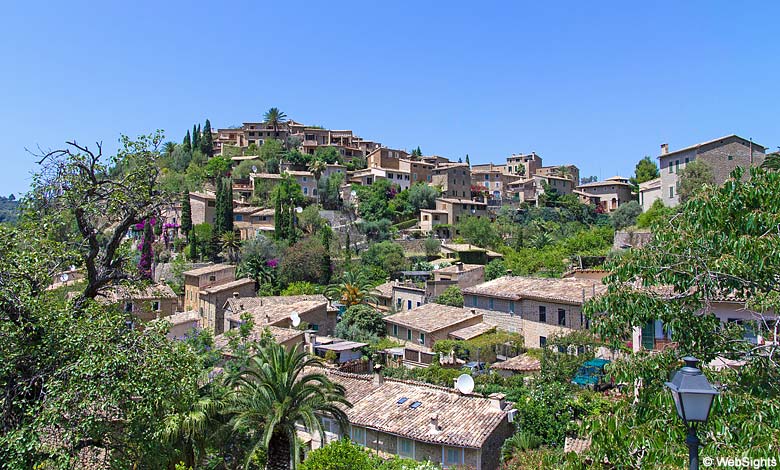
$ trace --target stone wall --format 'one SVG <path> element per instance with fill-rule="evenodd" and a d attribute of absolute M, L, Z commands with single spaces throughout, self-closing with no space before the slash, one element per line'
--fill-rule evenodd
<path fill-rule="evenodd" d="M 652 233 L 648 230 L 622 230 L 615 233 L 612 250 L 622 250 L 624 246 L 628 246 L 636 248 L 640 248 L 649 242 L 652 237 Z"/>

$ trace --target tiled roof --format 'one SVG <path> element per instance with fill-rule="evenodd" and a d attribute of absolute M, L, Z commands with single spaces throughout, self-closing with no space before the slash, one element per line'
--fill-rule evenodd
<path fill-rule="evenodd" d="M 481 313 L 473 313 L 471 309 L 448 306 L 434 303 L 428 303 L 416 308 L 384 317 L 384 321 L 408 327 L 421 331 L 429 333 L 438 331 L 449 326 L 456 325 L 462 322 L 478 316 L 481 318 Z"/>
<path fill-rule="evenodd" d="M 214 264 L 210 265 L 184 272 L 183 275 L 199 276 L 215 272 L 218 272 L 227 268 L 231 268 L 234 266 L 227 264 Z"/>
<path fill-rule="evenodd" d="M 140 300 L 147 299 L 175 299 L 177 296 L 170 286 L 164 283 L 159 283 L 142 287 L 117 285 L 101 289 L 99 299 L 103 301 L 112 303 L 132 299 Z"/>
<path fill-rule="evenodd" d="M 483 265 L 473 264 L 463 264 L 460 270 L 457 264 L 446 267 L 437 269 L 432 272 L 437 273 L 445 273 L 449 274 L 454 273 L 463 273 L 468 272 L 482 268 L 483 268 Z"/>
<path fill-rule="evenodd" d="M 579 185 L 577 188 L 581 190 L 594 187 L 607 186 L 619 185 L 620 186 L 628 186 L 632 187 L 631 183 L 612 179 L 608 179 L 603 181 L 584 184 Z"/>
<path fill-rule="evenodd" d="M 328 305 L 326 300 L 321 301 L 311 300 L 287 304 L 282 304 L 274 305 L 272 309 L 267 305 L 258 305 L 253 308 L 247 308 L 236 310 L 231 309 L 230 313 L 226 313 L 225 317 L 238 320 L 243 312 L 251 313 L 255 326 L 275 325 L 286 322 L 294 312 L 302 317 L 309 312 Z"/>
<path fill-rule="evenodd" d="M 188 310 L 190 311 L 181 312 L 165 317 L 161 318 L 161 319 L 169 322 L 173 325 L 177 325 L 199 320 L 200 318 L 199 312 L 196 310 Z"/>
<path fill-rule="evenodd" d="M 313 295 L 276 296 L 254 297 L 249 297 L 229 298 L 226 302 L 227 308 L 233 312 L 238 312 L 247 311 L 259 307 L 266 306 L 287 305 L 297 303 L 303 301 L 312 301 L 327 302 L 327 298 L 323 295 L 319 294 Z"/>
<path fill-rule="evenodd" d="M 243 207 L 237 207 L 233 209 L 234 214 L 252 214 L 259 211 L 263 210 L 262 208 L 255 206 L 245 206 Z"/>
<path fill-rule="evenodd" d="M 233 289 L 242 287 L 246 285 L 254 285 L 254 280 L 247 278 L 242 278 L 223 284 L 211 286 L 207 288 L 201 290 L 201 293 L 212 294 L 222 292 Z"/>
<path fill-rule="evenodd" d="M 440 445 L 474 448 L 480 448 L 506 417 L 512 406 L 509 402 L 501 409 L 490 399 L 475 394 L 463 395 L 452 389 L 416 382 L 385 378 L 382 384 L 375 384 L 371 375 L 352 374 L 325 369 L 313 368 L 306 371 L 324 373 L 334 382 L 344 386 L 346 397 L 354 407 L 344 409 L 351 424 L 365 427 L 419 441 Z M 432 429 L 431 419 L 435 415 L 439 429 Z M 416 409 L 411 409 L 410 405 L 415 402 L 421 403 Z M 403 398 L 408 398 L 402 404 L 396 403 Z"/>
<path fill-rule="evenodd" d="M 375 287 L 375 290 L 378 291 L 380 297 L 388 298 L 392 298 L 393 281 L 389 281 Z"/>
<path fill-rule="evenodd" d="M 301 337 L 301 343 L 303 340 L 304 332 L 300 330 L 288 328 L 281 328 L 281 327 L 265 325 L 266 326 L 255 326 L 249 336 L 249 340 L 254 341 L 259 340 L 265 328 L 268 328 L 275 341 L 280 344 L 284 343 L 299 336 Z M 221 334 L 214 337 L 214 348 L 218 350 L 222 350 L 229 345 L 228 337 L 224 334 Z"/>
<path fill-rule="evenodd" d="M 441 201 L 446 202 L 453 204 L 470 204 L 486 206 L 487 203 L 479 201 L 475 201 L 470 199 L 442 198 L 438 198 L 437 201 Z"/>
<path fill-rule="evenodd" d="M 512 300 L 521 300 L 526 299 L 548 301 L 577 305 L 581 305 L 583 301 L 602 294 L 606 292 L 606 287 L 599 281 L 587 279 L 566 278 L 562 279 L 509 276 L 504 276 L 463 290 L 464 295 L 479 295 L 497 297 Z"/>
<path fill-rule="evenodd" d="M 664 157 L 678 153 L 696 149 L 700 147 L 715 143 L 722 140 L 725 140 L 735 138 L 745 141 L 749 140 L 738 136 L 736 134 L 732 134 L 726 136 L 696 144 L 666 153 L 659 156 L 658 158 Z M 765 147 L 754 142 L 752 145 L 757 149 L 761 149 L 765 150 Z"/>
<path fill-rule="evenodd" d="M 491 364 L 490 368 L 504 370 L 520 372 L 524 372 L 541 371 L 541 361 L 524 354 L 510 358 L 504 361 Z"/>
<path fill-rule="evenodd" d="M 495 330 L 496 326 L 489 323 L 482 322 L 474 325 L 450 332 L 449 336 L 455 339 L 464 340 L 469 340 Z"/>

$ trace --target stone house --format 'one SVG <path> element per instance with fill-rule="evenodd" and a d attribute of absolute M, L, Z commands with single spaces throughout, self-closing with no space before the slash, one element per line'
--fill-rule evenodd
<path fill-rule="evenodd" d="M 275 228 L 274 221 L 275 211 L 272 209 L 267 209 L 251 206 L 239 207 L 234 209 L 234 228 L 239 234 L 241 240 L 255 239 L 259 234 L 272 234 Z"/>
<path fill-rule="evenodd" d="M 536 348 L 544 346 L 548 337 L 554 334 L 564 334 L 573 330 L 589 328 L 589 322 L 582 312 L 582 306 L 588 300 L 605 292 L 606 288 L 600 280 L 570 278 L 560 279 L 505 276 L 463 290 L 464 306 L 487 310 L 483 313 L 485 322 L 495 324 L 500 329 L 511 332 L 517 332 L 523 335 L 526 346 Z"/>
<path fill-rule="evenodd" d="M 235 280 L 222 284 L 213 285 L 202 289 L 199 293 L 199 306 L 198 310 L 202 320 L 201 322 L 202 326 L 217 335 L 222 333 L 225 324 L 224 313 L 224 305 L 228 298 L 235 297 L 251 297 L 255 295 L 255 284 L 254 279 L 244 278 Z"/>
<path fill-rule="evenodd" d="M 191 330 L 196 330 L 200 328 L 200 316 L 197 310 L 191 310 L 189 311 L 176 313 L 170 316 L 169 316 L 162 319 L 170 324 L 170 328 L 166 338 L 173 340 L 178 339 L 184 339 Z"/>
<path fill-rule="evenodd" d="M 633 185 L 630 184 L 628 179 L 620 176 L 614 176 L 603 181 L 584 184 L 577 187 L 578 195 L 582 203 L 591 203 L 598 200 L 597 205 L 603 212 L 611 212 L 617 209 L 621 205 L 634 200 L 633 192 Z"/>
<path fill-rule="evenodd" d="M 382 147 L 372 151 L 366 156 L 367 166 L 370 168 L 378 168 L 400 170 L 400 159 L 409 159 L 409 154 L 403 150 L 393 149 Z"/>
<path fill-rule="evenodd" d="M 472 183 L 470 167 L 464 163 L 444 163 L 438 165 L 431 170 L 431 185 L 441 187 L 443 197 L 456 199 L 460 198 L 467 199 L 471 197 L 471 187 Z"/>
<path fill-rule="evenodd" d="M 308 324 L 308 328 L 322 335 L 333 335 L 338 316 L 338 309 L 331 306 L 329 301 L 323 295 L 300 295 L 298 296 L 240 297 L 232 296 L 225 301 L 224 308 L 224 331 L 236 328 L 241 324 L 241 315 L 246 312 L 253 316 L 255 327 L 269 325 L 284 328 L 289 328 L 293 325 L 290 317 L 293 313 L 297 313 L 303 323 Z"/>
<path fill-rule="evenodd" d="M 505 173 L 513 175 L 530 177 L 536 173 L 538 169 L 542 167 L 542 158 L 534 152 L 530 154 L 513 154 L 506 159 Z"/>
<path fill-rule="evenodd" d="M 424 349 L 430 351 L 436 341 L 446 339 L 450 333 L 460 329 L 482 323 L 483 315 L 472 309 L 455 307 L 432 303 L 428 303 L 412 309 L 384 317 L 388 336 L 395 338 L 406 343 L 411 343 Z"/>
<path fill-rule="evenodd" d="M 457 234 L 457 230 L 453 227 L 446 227 L 439 229 L 435 228 L 439 225 L 444 225 L 453 226 L 460 222 L 462 217 L 471 216 L 479 218 L 487 216 L 487 203 L 468 199 L 436 198 L 436 209 L 422 209 L 420 212 L 420 228 L 423 233 L 440 232 L 446 239 Z"/>
<path fill-rule="evenodd" d="M 714 178 L 715 184 L 720 185 L 724 183 L 731 172 L 738 166 L 745 168 L 763 163 L 766 149 L 760 145 L 733 134 L 728 136 L 697 144 L 674 151 L 669 152 L 667 144 L 661 144 L 661 154 L 658 158 L 661 176 L 661 196 L 665 206 L 674 207 L 679 203 L 678 194 L 678 179 L 679 171 L 688 163 L 697 159 L 706 163 L 712 171 Z"/>
<path fill-rule="evenodd" d="M 212 192 L 207 192 L 203 193 L 199 192 L 190 192 L 189 197 L 191 209 L 191 218 L 193 226 L 205 223 L 214 224 L 215 217 L 216 195 Z"/>
<path fill-rule="evenodd" d="M 462 262 L 468 264 L 475 264 L 484 265 L 495 259 L 500 259 L 504 255 L 475 245 L 467 244 L 445 243 L 441 245 L 441 253 L 442 257 L 458 262 Z"/>
<path fill-rule="evenodd" d="M 328 369 L 318 370 L 335 383 L 343 385 L 347 400 L 354 406 L 344 409 L 350 424 L 348 429 L 340 429 L 335 421 L 326 416 L 321 417 L 328 442 L 347 436 L 354 442 L 382 455 L 394 455 L 419 461 L 429 460 L 446 468 L 461 466 L 478 470 L 497 470 L 500 463 L 501 445 L 515 432 L 513 404 L 505 401 L 503 394 L 494 394 L 487 398 L 477 394 L 463 394 L 454 389 L 417 382 L 405 381 L 382 377 L 380 372 L 370 375 L 351 374 Z M 311 436 L 313 449 L 322 446 L 318 436 Z"/>
<path fill-rule="evenodd" d="M 468 264 L 458 261 L 454 265 L 433 270 L 433 279 L 427 283 L 428 294 L 432 297 L 438 296 L 448 288 L 453 285 L 462 289 L 476 285 L 484 282 L 484 265 L 476 264 Z"/>
<path fill-rule="evenodd" d="M 199 300 L 200 291 L 205 288 L 234 281 L 235 279 L 235 266 L 226 264 L 212 264 L 184 272 L 184 305 L 183 310 L 198 310 L 200 305 Z"/>
<path fill-rule="evenodd" d="M 639 202 L 642 207 L 643 212 L 648 211 L 656 200 L 662 199 L 662 187 L 661 178 L 659 177 L 639 184 Z"/>
<path fill-rule="evenodd" d="M 123 311 L 132 315 L 142 322 L 146 322 L 170 316 L 175 313 L 178 305 L 178 297 L 166 283 L 159 283 L 143 287 L 116 285 L 101 289 L 98 300 L 103 303 L 117 306 Z"/>

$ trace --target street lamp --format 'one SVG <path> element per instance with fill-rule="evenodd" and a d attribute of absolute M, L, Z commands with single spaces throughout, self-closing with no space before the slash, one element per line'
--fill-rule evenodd
<path fill-rule="evenodd" d="M 686 443 L 689 449 L 689 470 L 699 470 L 699 448 L 700 442 L 696 434 L 698 423 L 707 422 L 714 398 L 719 393 L 709 382 L 697 366 L 699 360 L 690 356 L 682 358 L 686 365 L 676 373 L 670 382 L 665 383 L 672 393 L 678 415 L 684 422 L 687 428 Z"/>

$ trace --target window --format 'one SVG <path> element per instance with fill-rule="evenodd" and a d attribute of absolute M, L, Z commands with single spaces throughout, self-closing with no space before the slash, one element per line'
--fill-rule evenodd
<path fill-rule="evenodd" d="M 453 465 L 459 465 L 463 463 L 463 450 L 458 448 L 445 448 L 444 453 L 444 464 L 448 466 Z"/>
<path fill-rule="evenodd" d="M 207 204 L 208 207 L 215 207 L 215 201 L 208 201 Z"/>
<path fill-rule="evenodd" d="M 314 331 L 318 331 L 319 329 L 319 325 L 317 324 L 310 324 L 308 328 Z"/>
<path fill-rule="evenodd" d="M 509 304 L 509 312 L 513 314 L 515 308 L 514 301 L 510 301 Z"/>
<path fill-rule="evenodd" d="M 671 160 L 669 163 L 668 169 L 669 167 L 669 173 L 672 174 L 674 173 L 672 163 L 671 165 Z"/>
<path fill-rule="evenodd" d="M 397 301 L 397 309 L 400 309 L 402 305 L 403 300 L 400 298 L 398 298 Z"/>
<path fill-rule="evenodd" d="M 540 336 L 539 339 L 539 343 L 542 348 L 546 346 L 546 337 L 544 336 Z"/>
<path fill-rule="evenodd" d="M 733 156 L 732 155 L 728 155 L 728 157 L 727 157 L 729 161 L 732 161 L 733 160 Z"/>
<path fill-rule="evenodd" d="M 125 302 L 124 308 L 124 312 L 129 313 L 133 311 L 133 306 L 132 302 Z"/>
<path fill-rule="evenodd" d="M 674 188 L 675 187 L 671 186 L 669 188 L 669 197 L 672 198 L 674 197 Z"/>
<path fill-rule="evenodd" d="M 421 332 L 420 332 L 419 336 L 419 340 L 421 344 L 424 344 L 425 340 L 425 334 Z"/>
<path fill-rule="evenodd" d="M 398 440 L 398 455 L 402 457 L 413 459 L 414 457 L 414 441 L 407 439 L 399 437 Z"/>
<path fill-rule="evenodd" d="M 212 282 L 216 280 L 216 276 L 214 275 L 210 275 L 209 278 L 209 282 Z"/>
<path fill-rule="evenodd" d="M 685 164 L 689 163 L 689 158 L 685 158 L 684 163 L 685 161 Z"/>
<path fill-rule="evenodd" d="M 421 306 L 421 302 L 419 301 L 417 301 L 416 304 L 417 307 L 420 307 Z"/>
<path fill-rule="evenodd" d="M 409 329 L 407 329 L 407 340 L 412 340 L 412 331 Z"/>
<path fill-rule="evenodd" d="M 303 182 L 307 182 L 307 177 L 305 176 L 301 179 L 303 179 Z"/>
<path fill-rule="evenodd" d="M 308 188 L 306 187 L 303 188 L 303 193 L 304 195 L 308 195 Z"/>
<path fill-rule="evenodd" d="M 155 311 L 159 311 L 160 309 L 160 302 L 158 301 L 153 301 L 152 304 L 152 310 Z"/>
<path fill-rule="evenodd" d="M 407 300 L 407 310 L 411 310 L 412 308 L 412 300 Z"/>
<path fill-rule="evenodd" d="M 558 325 L 563 326 L 567 325 L 566 324 L 566 313 L 564 309 L 559 308 L 558 311 Z"/>
<path fill-rule="evenodd" d="M 243 216 L 241 214 L 237 214 L 235 217 L 236 222 L 237 221 L 241 221 L 243 220 Z"/>
<path fill-rule="evenodd" d="M 675 170 L 678 174 L 679 172 L 680 162 L 681 161 L 677 160 L 675 162 Z"/>
<path fill-rule="evenodd" d="M 546 307 L 544 306 L 539 306 L 539 322 L 546 323 Z"/>
<path fill-rule="evenodd" d="M 472 306 L 476 307 L 478 305 L 478 301 L 477 296 L 473 295 L 472 296 Z"/>
<path fill-rule="evenodd" d="M 489 301 L 489 309 L 492 310 L 494 309 L 494 299 L 490 298 Z"/>
<path fill-rule="evenodd" d="M 393 329 L 392 329 L 394 338 L 395 337 L 398 337 L 398 325 L 393 325 Z"/>
<path fill-rule="evenodd" d="M 365 446 L 366 444 L 366 432 L 365 428 L 360 427 L 356 426 L 352 426 L 352 441 L 357 444 Z"/>

